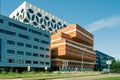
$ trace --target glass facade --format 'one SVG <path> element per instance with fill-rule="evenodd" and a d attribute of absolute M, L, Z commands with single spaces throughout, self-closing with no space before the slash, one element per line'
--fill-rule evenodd
<path fill-rule="evenodd" d="M 102 52 L 96 50 L 96 59 L 95 70 L 100 71 L 104 70 L 102 69 L 107 69 L 108 67 L 108 65 L 106 63 L 107 60 L 114 60 L 114 58 Z"/>

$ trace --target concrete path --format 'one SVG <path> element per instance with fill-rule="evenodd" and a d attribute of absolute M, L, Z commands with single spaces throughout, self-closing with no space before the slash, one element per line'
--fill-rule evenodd
<path fill-rule="evenodd" d="M 51 79 L 54 80 L 91 80 L 104 78 L 111 77 L 120 77 L 120 74 L 102 74 L 104 75 L 91 76 L 86 76 L 78 77 L 70 78 L 58 79 Z"/>

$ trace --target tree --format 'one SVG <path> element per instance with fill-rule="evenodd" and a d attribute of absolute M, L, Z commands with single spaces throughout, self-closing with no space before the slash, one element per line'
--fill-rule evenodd
<path fill-rule="evenodd" d="M 111 66 L 110 65 L 111 71 L 111 72 L 120 73 L 120 60 L 113 60 Z"/>

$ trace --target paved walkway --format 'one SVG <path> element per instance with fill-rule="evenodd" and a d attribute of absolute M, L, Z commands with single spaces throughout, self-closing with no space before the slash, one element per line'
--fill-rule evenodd
<path fill-rule="evenodd" d="M 70 78 L 58 79 L 51 79 L 54 80 L 91 80 L 104 78 L 111 77 L 120 77 L 120 74 L 102 74 L 104 75 L 91 76 L 86 76 L 78 77 Z"/>

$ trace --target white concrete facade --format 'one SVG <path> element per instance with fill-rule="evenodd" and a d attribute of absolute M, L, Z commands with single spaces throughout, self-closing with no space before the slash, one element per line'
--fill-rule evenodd
<path fill-rule="evenodd" d="M 28 24 L 33 25 L 35 27 L 37 27 L 43 30 L 50 32 L 52 35 L 52 33 L 56 33 L 57 31 L 58 30 L 68 26 L 69 25 L 70 25 L 69 23 L 51 14 L 47 12 L 42 9 L 38 8 L 37 7 L 30 4 L 31 3 L 23 2 L 24 3 L 20 5 L 16 10 L 11 13 L 9 17 L 14 19 L 16 20 L 20 20 L 18 21 L 24 22 Z"/>

